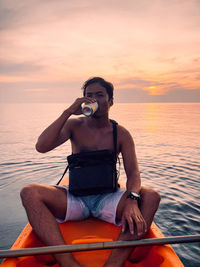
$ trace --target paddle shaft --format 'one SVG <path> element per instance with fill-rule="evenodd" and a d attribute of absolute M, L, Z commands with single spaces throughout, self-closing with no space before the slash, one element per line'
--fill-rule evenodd
<path fill-rule="evenodd" d="M 179 236 L 159 238 L 144 239 L 135 241 L 120 241 L 104 242 L 90 243 L 84 244 L 66 245 L 52 246 L 32 248 L 19 249 L 15 250 L 0 250 L 0 258 L 8 258 L 26 256 L 37 255 L 48 254 L 67 253 L 84 251 L 95 250 L 112 249 L 128 247 L 139 246 L 148 246 L 157 245 L 172 244 L 183 243 L 200 242 L 200 235 L 190 235 L 186 236 Z"/>

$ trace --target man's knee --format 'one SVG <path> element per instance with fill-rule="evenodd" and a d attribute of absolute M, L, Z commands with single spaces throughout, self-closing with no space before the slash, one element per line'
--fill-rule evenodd
<path fill-rule="evenodd" d="M 39 199 L 39 189 L 38 191 L 39 185 L 37 184 L 31 184 L 26 186 L 21 190 L 20 194 L 22 201 L 23 205 L 24 205 L 28 202 L 38 199 Z"/>
<path fill-rule="evenodd" d="M 150 188 L 142 187 L 141 192 L 141 196 L 144 201 L 148 203 L 152 206 L 153 205 L 157 210 L 158 205 L 159 205 L 161 198 L 160 194 L 157 191 Z"/>

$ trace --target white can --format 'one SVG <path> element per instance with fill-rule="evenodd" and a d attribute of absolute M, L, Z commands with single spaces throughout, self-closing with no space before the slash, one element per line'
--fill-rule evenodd
<path fill-rule="evenodd" d="M 98 104 L 99 103 L 96 102 L 92 103 L 84 104 L 82 107 L 82 113 L 86 116 L 91 116 L 95 113 L 98 108 Z"/>

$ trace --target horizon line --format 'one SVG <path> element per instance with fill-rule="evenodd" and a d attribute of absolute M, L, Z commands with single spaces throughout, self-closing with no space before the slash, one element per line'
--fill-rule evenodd
<path fill-rule="evenodd" d="M 60 104 L 64 103 L 68 104 L 73 103 L 73 101 L 69 102 L 63 101 L 56 101 L 58 102 L 52 101 L 26 101 L 22 102 L 18 101 L 14 101 L 2 102 L 0 100 L 0 104 L 49 104 Z M 133 102 L 127 101 L 121 102 L 123 101 L 117 101 L 113 103 L 116 104 L 125 103 L 129 104 L 133 103 L 137 104 L 144 103 L 142 104 L 149 103 L 200 103 L 200 101 L 137 101 Z"/>

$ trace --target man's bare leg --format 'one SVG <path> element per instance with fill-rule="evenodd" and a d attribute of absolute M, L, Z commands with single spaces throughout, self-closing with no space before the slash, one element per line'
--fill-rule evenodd
<path fill-rule="evenodd" d="M 143 238 L 145 236 L 149 229 L 153 220 L 154 215 L 158 207 L 160 200 L 160 196 L 156 191 L 146 188 L 142 188 L 140 193 L 141 195 L 141 204 L 140 209 L 144 219 L 145 219 L 147 226 L 147 232 L 143 234 L 144 235 L 138 237 L 138 236 L 135 229 L 133 236 L 128 229 L 123 233 L 121 232 L 119 235 L 118 240 L 135 240 Z M 126 248 L 122 249 L 113 249 L 107 261 L 104 266 L 105 267 L 121 267 L 127 259 L 133 250 L 133 248 Z M 124 205 L 125 205 L 126 200 L 126 196 L 124 194 L 123 196 L 119 203 L 117 211 L 117 218 L 121 218 Z"/>
<path fill-rule="evenodd" d="M 65 245 L 65 242 L 63 238 L 58 225 L 55 219 L 55 217 L 63 219 L 65 217 L 67 206 L 67 199 L 65 190 L 59 189 L 55 187 L 51 186 L 44 186 L 36 184 L 26 186 L 22 189 L 21 194 L 22 202 L 24 206 L 30 223 L 35 232 L 40 239 L 47 245 Z M 67 267 L 65 266 L 75 267 L 82 266 L 76 262 L 72 254 L 66 253 L 64 254 L 58 254 L 54 255 L 57 261 L 61 267 Z"/>

